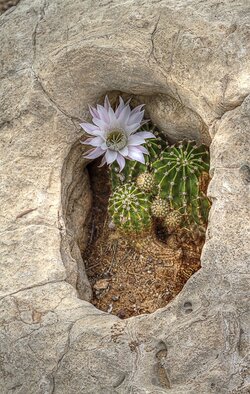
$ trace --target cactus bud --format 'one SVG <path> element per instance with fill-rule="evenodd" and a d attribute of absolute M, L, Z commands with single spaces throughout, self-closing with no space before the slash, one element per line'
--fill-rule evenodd
<path fill-rule="evenodd" d="M 167 201 L 161 198 L 158 197 L 152 202 L 151 207 L 151 212 L 154 217 L 159 218 L 163 218 L 168 214 L 170 209 Z"/>
<path fill-rule="evenodd" d="M 177 228 L 181 226 L 182 220 L 182 216 L 180 212 L 176 210 L 172 210 L 174 211 L 169 212 L 166 217 L 165 217 L 163 222 L 169 233 L 170 233 L 174 232 Z"/>
<path fill-rule="evenodd" d="M 146 172 L 139 175 L 136 180 L 136 184 L 139 189 L 145 192 L 151 193 L 155 188 L 156 184 L 155 183 L 153 174 L 149 173 L 150 172 Z"/>

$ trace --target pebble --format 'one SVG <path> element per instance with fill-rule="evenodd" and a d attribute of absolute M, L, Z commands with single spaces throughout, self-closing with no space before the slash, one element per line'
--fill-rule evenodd
<path fill-rule="evenodd" d="M 123 319 L 127 316 L 126 315 L 125 311 L 121 309 L 121 310 L 118 311 L 117 316 L 122 319 Z"/>
<path fill-rule="evenodd" d="M 110 221 L 108 225 L 108 226 L 110 230 L 115 230 L 116 228 L 115 224 L 113 223 L 115 222 Z"/>
<path fill-rule="evenodd" d="M 109 287 L 109 281 L 106 279 L 101 279 L 97 281 L 94 285 L 95 286 L 93 286 L 96 291 L 100 291 L 105 290 Z"/>

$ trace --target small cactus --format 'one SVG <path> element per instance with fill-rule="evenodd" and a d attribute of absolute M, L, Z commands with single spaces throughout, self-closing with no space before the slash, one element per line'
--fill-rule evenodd
<path fill-rule="evenodd" d="M 117 187 L 112 195 L 109 200 L 109 212 L 115 225 L 126 232 L 142 232 L 150 229 L 151 227 L 150 206 L 149 197 L 143 192 L 138 189 L 134 183 L 128 184 L 125 183 L 124 185 Z"/>
<path fill-rule="evenodd" d="M 153 167 L 155 171 L 155 177 L 159 190 L 160 197 L 167 199 L 172 209 L 178 209 L 185 214 L 189 221 L 198 223 L 207 221 L 207 217 L 210 203 L 205 194 L 200 191 L 199 182 L 199 178 L 204 172 L 208 172 L 209 166 L 209 160 L 208 149 L 203 145 L 198 147 L 192 142 L 183 143 L 166 148 L 162 153 L 160 158 L 153 163 Z"/>
<path fill-rule="evenodd" d="M 151 205 L 151 212 L 152 216 L 153 216 L 160 219 L 164 218 L 169 212 L 170 209 L 167 201 L 161 198 L 157 197 L 158 198 L 154 199 Z"/>
<path fill-rule="evenodd" d="M 146 172 L 139 175 L 136 180 L 136 184 L 139 189 L 147 193 L 152 193 L 155 191 L 156 185 L 153 174 L 148 172 Z"/>
<path fill-rule="evenodd" d="M 175 210 L 169 212 L 166 217 L 165 217 L 163 222 L 169 233 L 170 233 L 174 232 L 177 228 L 181 226 L 183 218 L 181 213 L 179 211 Z"/>

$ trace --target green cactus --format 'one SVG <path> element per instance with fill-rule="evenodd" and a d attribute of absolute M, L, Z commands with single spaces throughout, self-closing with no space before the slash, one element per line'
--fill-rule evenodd
<path fill-rule="evenodd" d="M 150 204 L 148 195 L 138 189 L 134 183 L 128 184 L 126 183 L 121 186 L 117 187 L 114 192 L 111 196 L 109 200 L 109 212 L 115 225 L 121 229 L 126 232 L 141 232 L 149 230 L 151 227 Z"/>
<path fill-rule="evenodd" d="M 209 168 L 209 158 L 208 149 L 204 145 L 196 146 L 194 142 L 183 142 L 178 145 L 174 145 L 166 148 L 158 159 L 152 165 L 155 172 L 155 179 L 159 189 L 159 195 L 161 198 L 168 199 L 170 205 L 172 209 L 179 209 L 181 213 L 185 214 L 188 222 L 194 222 L 198 223 L 207 221 L 207 219 L 210 203 L 208 199 L 200 189 L 199 184 L 199 178 L 203 172 L 208 172 Z"/>

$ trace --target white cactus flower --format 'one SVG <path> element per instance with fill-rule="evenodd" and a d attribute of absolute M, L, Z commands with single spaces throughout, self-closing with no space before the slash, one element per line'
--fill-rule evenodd
<path fill-rule="evenodd" d="M 144 154 L 148 154 L 147 150 L 143 145 L 146 138 L 155 138 L 153 133 L 146 131 L 137 132 L 143 123 L 144 110 L 142 110 L 144 105 L 140 105 L 131 110 L 129 102 L 125 103 L 121 97 L 119 97 L 119 104 L 115 111 L 111 107 L 108 97 L 105 96 L 104 106 L 99 105 L 95 108 L 90 106 L 90 112 L 93 118 L 92 119 L 93 124 L 89 123 L 79 124 L 91 137 L 84 141 L 83 144 L 95 147 L 89 151 L 83 156 L 88 159 L 94 159 L 100 156 L 104 155 L 100 165 L 110 164 L 117 160 L 121 172 L 125 165 L 125 159 L 135 160 L 145 164 Z"/>

